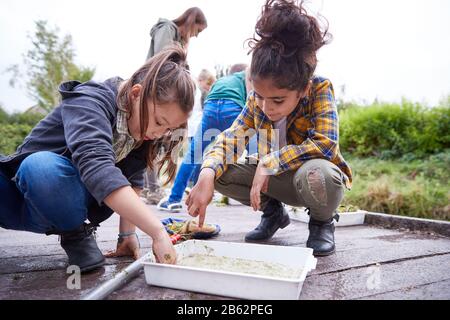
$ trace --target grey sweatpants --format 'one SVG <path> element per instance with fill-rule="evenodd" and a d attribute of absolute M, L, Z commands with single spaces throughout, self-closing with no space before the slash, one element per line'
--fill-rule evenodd
<path fill-rule="evenodd" d="M 335 165 L 327 160 L 319 159 L 315 159 L 306 162 L 298 170 L 285 172 L 277 176 L 270 176 L 267 193 L 261 193 L 261 208 L 264 209 L 269 199 L 272 198 L 278 200 L 287 205 L 309 207 L 311 216 L 315 219 L 321 221 L 325 221 L 331 218 L 343 199 L 345 185 L 342 171 Z M 223 174 L 215 183 L 215 189 L 224 195 L 236 200 L 245 205 L 250 206 L 250 192 L 252 185 L 253 179 L 257 166 L 256 164 L 234 164 L 229 166 Z"/>

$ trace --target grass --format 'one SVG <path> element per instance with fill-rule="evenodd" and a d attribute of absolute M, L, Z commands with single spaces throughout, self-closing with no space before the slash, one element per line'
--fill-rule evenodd
<path fill-rule="evenodd" d="M 374 158 L 364 158 L 346 157 L 354 173 L 353 189 L 346 194 L 342 205 L 353 205 L 365 210 L 369 211 L 416 217 L 445 220 L 450 221 L 450 190 L 449 186 L 450 176 L 450 150 L 422 159 L 409 161 L 401 160 L 381 160 Z"/>

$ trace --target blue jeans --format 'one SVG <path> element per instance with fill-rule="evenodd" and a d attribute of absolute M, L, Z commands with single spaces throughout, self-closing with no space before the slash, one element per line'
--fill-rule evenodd
<path fill-rule="evenodd" d="M 219 133 L 229 128 L 237 117 L 242 112 L 242 107 L 233 101 L 226 99 L 218 99 L 216 100 L 207 100 L 205 103 L 201 122 L 191 142 L 187 153 L 183 160 L 178 172 L 168 201 L 171 203 L 180 202 L 187 185 L 190 180 L 196 183 L 200 172 L 204 152 L 207 146 L 212 142 Z"/>
<path fill-rule="evenodd" d="M 37 152 L 24 159 L 17 172 L 15 183 L 0 171 L 0 227 L 8 229 L 28 231 L 38 233 L 71 231 L 81 226 L 87 218 L 88 206 L 94 199 L 87 190 L 80 178 L 78 171 L 69 159 L 51 152 Z"/>

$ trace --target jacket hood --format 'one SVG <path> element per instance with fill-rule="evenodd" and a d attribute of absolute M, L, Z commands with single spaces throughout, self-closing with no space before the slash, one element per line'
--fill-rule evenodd
<path fill-rule="evenodd" d="M 151 37 L 153 37 L 156 31 L 162 28 L 163 26 L 170 25 L 176 30 L 178 30 L 178 28 L 176 24 L 172 21 L 164 18 L 160 18 L 157 23 L 153 26 L 150 32 Z"/>

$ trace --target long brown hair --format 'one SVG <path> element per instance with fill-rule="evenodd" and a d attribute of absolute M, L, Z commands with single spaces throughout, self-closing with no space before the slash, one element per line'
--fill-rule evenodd
<path fill-rule="evenodd" d="M 179 27 L 183 26 L 184 30 L 192 30 L 193 26 L 197 24 L 198 25 L 202 25 L 207 27 L 207 20 L 203 12 L 199 7 L 193 7 L 188 9 L 180 16 L 172 21 Z M 181 36 L 184 43 L 190 42 L 189 41 L 190 34 L 182 34 Z"/>
<path fill-rule="evenodd" d="M 182 111 L 188 114 L 192 111 L 194 103 L 195 84 L 190 74 L 188 65 L 186 61 L 186 52 L 178 45 L 174 44 L 166 48 L 151 58 L 139 69 L 135 72 L 132 76 L 120 89 L 117 97 L 119 106 L 124 106 L 124 111 L 128 113 L 128 118 L 132 117 L 132 99 L 131 90 L 134 85 L 139 84 L 143 87 L 140 94 L 140 124 L 141 138 L 145 135 L 148 125 L 149 108 L 147 103 L 149 99 L 152 99 L 154 105 L 158 104 L 175 103 L 179 105 Z M 170 135 L 165 135 L 157 140 L 145 142 L 148 148 L 146 155 L 146 159 L 147 165 L 150 169 L 154 169 L 155 160 L 162 152 L 162 157 L 158 159 L 158 173 L 166 165 L 164 173 L 168 175 L 167 183 L 173 180 L 177 168 L 171 156 L 173 150 L 177 151 L 183 140 L 184 136 L 174 141 Z M 186 129 L 186 123 L 180 127 Z"/>
<path fill-rule="evenodd" d="M 268 0 L 263 7 L 255 28 L 255 36 L 247 42 L 253 53 L 250 74 L 251 78 L 272 78 L 280 89 L 285 89 L 302 91 L 306 88 L 315 71 L 317 63 L 317 51 L 331 40 L 327 25 L 323 31 L 317 19 L 307 14 L 302 1 L 292 0 Z"/>

